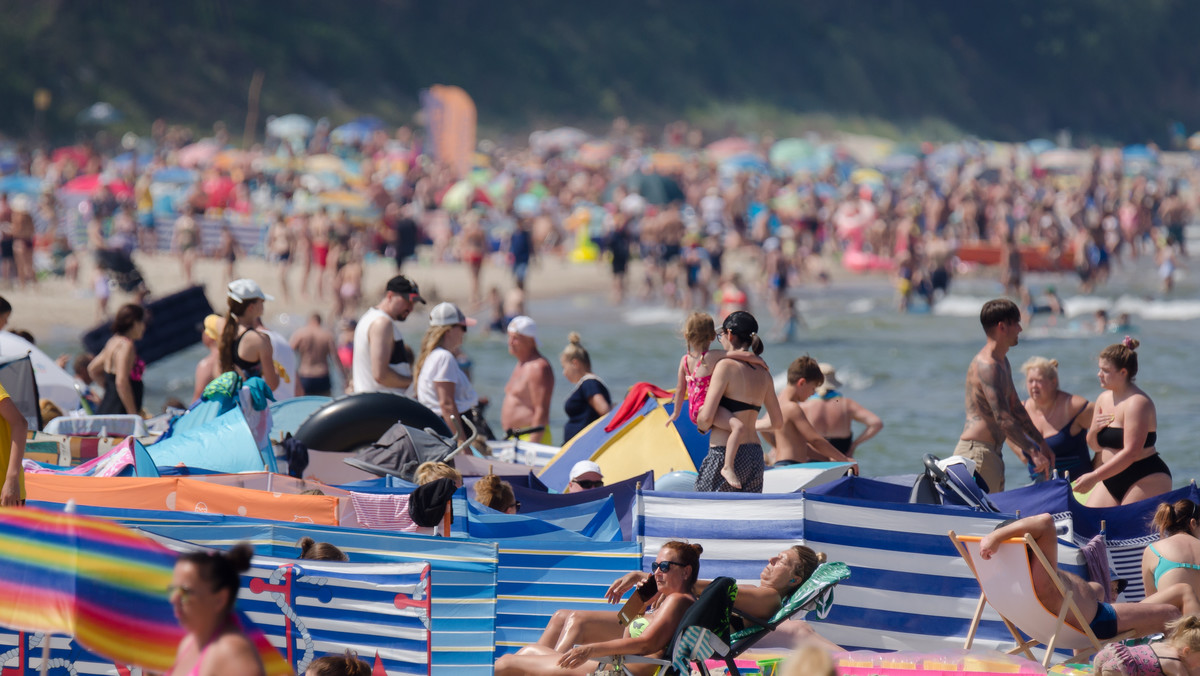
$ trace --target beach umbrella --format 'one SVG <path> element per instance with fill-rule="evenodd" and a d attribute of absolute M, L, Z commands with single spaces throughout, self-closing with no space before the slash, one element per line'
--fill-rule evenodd
<path fill-rule="evenodd" d="M 83 146 L 76 145 L 57 148 L 51 154 L 51 162 L 55 164 L 70 162 L 81 168 L 85 166 L 91 157 L 91 151 Z"/>
<path fill-rule="evenodd" d="M 668 173 L 674 173 L 682 171 L 685 166 L 686 162 L 682 156 L 677 153 L 667 152 L 654 152 L 649 159 L 649 165 L 652 170 L 656 172 Z"/>
<path fill-rule="evenodd" d="M 315 124 L 311 118 L 298 114 L 288 114 L 269 120 L 266 125 L 267 134 L 282 139 L 298 139 L 308 137 L 314 130 Z"/>
<path fill-rule="evenodd" d="M 119 179 L 104 179 L 101 174 L 91 174 L 76 177 L 63 185 L 60 190 L 66 194 L 72 194 L 91 195 L 95 193 L 103 186 L 107 186 L 112 193 L 118 197 L 132 196 L 132 189 L 123 181 Z"/>
<path fill-rule="evenodd" d="M 748 153 L 743 153 L 726 158 L 718 164 L 718 169 L 721 173 L 728 174 L 735 174 L 743 172 L 761 173 L 769 170 L 770 166 L 761 157 L 756 154 Z"/>
<path fill-rule="evenodd" d="M 727 137 L 709 144 L 705 149 L 705 153 L 709 160 L 715 163 L 719 163 L 730 157 L 742 154 L 753 154 L 757 152 L 756 144 L 749 140 L 741 137 Z"/>
<path fill-rule="evenodd" d="M 624 179 L 610 184 L 606 190 L 603 198 L 605 202 L 610 202 L 617 186 L 623 186 L 629 191 L 639 193 L 648 203 L 661 205 L 684 200 L 684 194 L 678 183 L 672 178 L 658 174 L 635 173 L 628 176 Z"/>
<path fill-rule="evenodd" d="M 179 149 L 176 154 L 176 161 L 181 167 L 190 168 L 209 165 L 221 149 L 214 139 L 205 139 Z"/>
<path fill-rule="evenodd" d="M 377 131 L 383 130 L 386 126 L 379 118 L 372 116 L 362 116 L 352 121 L 334 128 L 329 135 L 333 143 L 346 144 L 364 143 Z"/>
<path fill-rule="evenodd" d="M 41 193 L 44 183 L 42 179 L 31 176 L 16 174 L 0 177 L 0 193 L 12 195 L 17 194 L 36 195 Z"/>
<path fill-rule="evenodd" d="M 29 508 L 0 510 L 0 562 L 6 572 L 0 584 L 0 625 L 20 631 L 69 634 L 88 650 L 118 665 L 131 665 L 155 672 L 166 672 L 175 661 L 176 648 L 186 633 L 175 619 L 167 592 L 177 555 L 148 536 L 106 520 Z M 238 612 L 239 620 L 262 660 L 268 675 L 292 674 L 284 658 L 245 614 Z"/>
<path fill-rule="evenodd" d="M 788 138 L 776 142 L 772 147 L 769 153 L 769 159 L 772 166 L 784 170 L 790 170 L 793 163 L 806 160 L 815 156 L 817 149 L 813 144 L 803 139 L 795 138 Z"/>
<path fill-rule="evenodd" d="M 326 172 L 340 172 L 344 170 L 344 161 L 340 158 L 334 155 L 325 153 L 310 156 L 304 159 L 304 167 L 306 171 L 315 173 Z"/>
<path fill-rule="evenodd" d="M 476 204 L 493 205 L 487 194 L 469 181 L 464 179 L 459 181 L 446 190 L 443 194 L 439 203 L 442 208 L 448 211 L 456 213 L 464 211 Z"/>
<path fill-rule="evenodd" d="M 213 166 L 218 168 L 227 170 L 243 164 L 247 163 L 250 157 L 249 153 L 239 149 L 230 148 L 222 150 L 215 155 L 213 159 Z"/>
<path fill-rule="evenodd" d="M 96 102 L 79 113 L 76 117 L 77 124 L 104 126 L 118 122 L 123 119 L 123 115 L 113 106 L 106 102 Z"/>
<path fill-rule="evenodd" d="M 152 176 L 153 183 L 174 184 L 190 184 L 194 182 L 198 176 L 196 172 L 180 167 L 168 167 L 156 171 Z"/>
<path fill-rule="evenodd" d="M 615 153 L 615 147 L 611 142 L 595 140 L 583 143 L 578 149 L 576 155 L 577 161 L 588 166 L 597 167 L 604 165 L 612 158 Z"/>
<path fill-rule="evenodd" d="M 529 145 L 536 152 L 545 153 L 577 148 L 589 139 L 590 135 L 579 129 L 571 127 L 560 127 L 547 131 L 534 131 L 529 138 Z"/>
<path fill-rule="evenodd" d="M 1136 144 L 1127 146 L 1122 149 L 1122 156 L 1125 161 L 1153 161 L 1154 157 L 1153 151 L 1145 145 L 1141 144 Z"/>
<path fill-rule="evenodd" d="M 64 411 L 72 411 L 80 408 L 80 398 L 75 386 L 74 376 L 58 365 L 55 360 L 33 344 L 12 332 L 0 330 L 0 354 L 7 358 L 22 355 L 29 355 L 40 398 L 50 399 Z"/>
<path fill-rule="evenodd" d="M 850 182 L 857 184 L 864 184 L 878 186 L 882 186 L 884 182 L 884 176 L 877 170 L 866 168 L 860 168 L 850 174 Z"/>
<path fill-rule="evenodd" d="M 516 197 L 513 203 L 513 210 L 520 216 L 529 217 L 536 216 L 541 211 L 541 198 L 531 193 L 524 193 Z"/>
<path fill-rule="evenodd" d="M 1048 151 L 1055 149 L 1058 146 L 1052 141 L 1041 138 L 1037 138 L 1026 142 L 1025 146 L 1035 156 L 1040 155 Z"/>

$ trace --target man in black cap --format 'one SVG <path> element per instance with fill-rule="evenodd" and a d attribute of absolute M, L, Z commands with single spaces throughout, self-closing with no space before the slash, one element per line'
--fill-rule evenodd
<path fill-rule="evenodd" d="M 401 336 L 400 322 L 407 318 L 417 302 L 424 303 L 417 284 L 401 275 L 397 275 L 388 281 L 384 298 L 381 302 L 367 311 L 360 319 L 355 329 L 353 350 L 352 369 L 353 393 L 390 392 L 403 395 L 412 383 L 411 359 Z"/>

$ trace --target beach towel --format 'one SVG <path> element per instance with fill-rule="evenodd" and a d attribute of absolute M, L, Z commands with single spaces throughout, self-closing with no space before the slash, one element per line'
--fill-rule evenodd
<path fill-rule="evenodd" d="M 382 494 L 372 494 L 351 492 L 351 501 L 360 524 L 365 528 L 409 532 L 417 532 L 418 526 L 409 515 L 409 503 L 410 495 Z"/>
<path fill-rule="evenodd" d="M 650 383 L 640 382 L 633 385 L 619 407 L 605 427 L 605 432 L 612 432 L 632 418 L 641 408 L 647 397 L 664 398 L 672 396 L 671 392 L 658 387 Z"/>

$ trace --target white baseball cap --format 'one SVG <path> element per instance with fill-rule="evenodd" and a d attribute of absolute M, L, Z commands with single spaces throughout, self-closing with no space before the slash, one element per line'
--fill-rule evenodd
<path fill-rule="evenodd" d="M 585 474 L 594 473 L 602 477 L 604 476 L 599 465 L 593 461 L 587 460 L 580 460 L 573 466 L 569 475 L 569 480 L 572 481 Z"/>
<path fill-rule="evenodd" d="M 461 324 L 467 326 L 472 326 L 477 323 L 475 319 L 466 317 L 462 312 L 455 304 L 448 302 L 443 302 L 434 307 L 431 311 L 430 316 L 430 326 L 451 326 Z"/>
<path fill-rule="evenodd" d="M 243 278 L 231 282 L 228 286 L 227 293 L 228 297 L 237 302 L 244 302 L 257 299 L 270 300 L 274 300 L 274 297 L 269 295 L 264 292 L 257 282 L 251 279 Z"/>
<path fill-rule="evenodd" d="M 507 332 L 511 334 L 517 334 L 537 339 L 537 326 L 535 321 L 531 318 L 525 315 L 521 315 L 513 318 L 509 323 L 507 327 Z"/>

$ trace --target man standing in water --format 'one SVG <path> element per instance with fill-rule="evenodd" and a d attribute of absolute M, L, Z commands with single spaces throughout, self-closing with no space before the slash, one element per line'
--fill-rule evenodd
<path fill-rule="evenodd" d="M 367 311 L 360 319 L 354 332 L 352 367 L 353 393 L 374 392 L 389 392 L 403 395 L 412 381 L 412 365 L 407 355 L 399 324 L 408 317 L 417 302 L 424 303 L 417 285 L 402 275 L 397 275 L 387 282 L 385 295 L 381 302 Z"/>
<path fill-rule="evenodd" d="M 505 387 L 505 395 L 501 411 L 501 423 L 505 431 L 538 426 L 543 427 L 542 431 L 522 436 L 522 439 L 548 444 L 550 439 L 549 420 L 549 408 L 554 382 L 554 376 L 548 360 L 537 350 L 537 324 L 528 316 L 520 315 L 511 320 L 507 328 L 509 351 L 518 361 Z"/>
<path fill-rule="evenodd" d="M 1053 465 L 1053 454 L 1021 403 L 1012 381 L 1011 367 L 1007 358 L 1008 350 L 1017 345 L 1021 329 L 1019 308 L 1009 299 L 994 299 L 984 304 L 979 317 L 988 341 L 971 362 L 967 373 L 965 399 L 966 421 L 963 432 L 953 454 L 975 461 L 977 474 L 986 482 L 988 492 L 1004 491 L 1005 480 L 1002 447 L 1006 438 L 1024 464 L 1028 453 L 1038 473 L 1047 473 Z"/>

